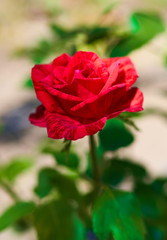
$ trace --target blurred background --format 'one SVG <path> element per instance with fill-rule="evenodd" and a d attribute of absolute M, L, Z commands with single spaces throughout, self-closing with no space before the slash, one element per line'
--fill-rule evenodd
<path fill-rule="evenodd" d="M 144 93 L 144 106 L 146 110 L 141 117 L 136 117 L 134 120 L 140 131 L 131 130 L 136 140 L 126 148 L 119 148 L 119 156 L 123 158 L 129 158 L 145 167 L 152 179 L 167 176 L 167 60 L 167 4 L 166 0 L 51 0 L 1 0 L 0 6 L 0 82 L 1 86 L 0 99 L 1 106 L 0 111 L 0 175 L 4 168 L 13 169 L 10 162 L 24 162 L 20 170 L 16 169 L 16 173 L 26 171 L 15 180 L 13 187 L 17 193 L 27 200 L 34 198 L 33 189 L 36 183 L 38 170 L 44 166 L 53 166 L 52 156 L 48 154 L 41 154 L 41 147 L 46 140 L 46 130 L 31 126 L 28 120 L 29 113 L 33 111 L 38 104 L 30 78 L 31 69 L 35 63 L 49 62 L 55 57 L 64 52 L 72 54 L 79 50 L 88 50 L 96 52 L 101 57 L 112 57 L 129 55 L 133 61 L 139 74 L 139 78 L 136 84 Z M 36 240 L 34 230 L 26 231 L 23 235 L 19 235 L 10 228 L 0 233 L 0 240 L 30 239 Z M 0 214 L 11 204 L 13 200 L 2 186 L 0 190 Z M 79 152 L 84 153 L 88 148 L 86 139 L 81 139 L 73 144 L 80 147 Z M 85 167 L 83 162 L 81 168 Z"/>

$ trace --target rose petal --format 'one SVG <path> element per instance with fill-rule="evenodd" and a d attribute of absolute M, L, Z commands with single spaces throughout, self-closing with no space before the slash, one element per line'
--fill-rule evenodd
<path fill-rule="evenodd" d="M 30 114 L 29 119 L 29 120 L 31 123 L 31 124 L 41 127 L 46 127 L 46 121 L 44 113 L 45 113 L 45 109 L 43 105 L 39 105 L 41 106 L 38 106 L 35 113 Z"/>
<path fill-rule="evenodd" d="M 82 99 L 76 96 L 65 93 L 55 88 L 54 88 L 47 84 L 48 83 L 44 81 L 43 83 L 42 81 L 43 86 L 45 86 L 45 88 L 51 95 L 56 96 L 57 96 L 61 99 L 63 99 L 76 102 L 76 103 L 81 101 Z"/>
<path fill-rule="evenodd" d="M 132 62 L 129 57 L 115 57 L 117 58 L 113 58 L 103 59 L 103 61 L 107 66 L 109 73 L 111 68 L 114 63 L 119 61 L 120 62 L 119 69 L 119 73 L 117 78 L 113 84 L 115 84 L 126 83 L 127 87 L 128 90 L 136 80 L 138 76 L 138 75 L 133 63 Z"/>
<path fill-rule="evenodd" d="M 71 108 L 78 104 L 82 102 L 82 99 L 76 96 L 71 95 L 63 92 L 49 85 L 48 84 L 46 81 L 42 81 L 42 83 L 45 89 L 51 98 L 53 98 L 55 102 L 55 107 L 53 104 L 52 111 L 48 110 L 51 108 L 50 106 L 46 109 L 50 112 L 56 112 L 62 114 L 71 114 Z M 43 104 L 44 104 L 44 100 L 42 99 L 43 100 Z M 60 111 L 61 109 L 61 113 Z M 43 93 L 42 94 L 43 96 Z"/>
<path fill-rule="evenodd" d="M 80 138 L 82 138 L 87 135 L 91 135 L 96 133 L 101 130 L 104 126 L 106 122 L 107 117 L 104 117 L 96 121 L 87 123 L 83 123 L 78 120 L 70 118 L 69 116 L 65 116 L 63 115 L 46 112 L 47 129 L 48 133 L 48 137 L 55 139 L 59 139 L 64 138 L 70 140 L 76 140 Z"/>
<path fill-rule="evenodd" d="M 113 103 L 114 106 L 116 100 L 117 102 L 126 92 L 126 85 L 124 84 L 119 84 L 111 87 L 105 91 L 96 96 L 85 100 L 75 106 L 71 108 L 71 110 L 76 116 L 88 118 L 98 118 L 96 119 L 103 117 Z"/>
<path fill-rule="evenodd" d="M 91 98 L 92 97 L 98 94 L 104 85 L 104 81 L 102 79 L 98 78 L 85 78 L 78 69 L 77 71 L 76 69 L 74 76 L 74 78 L 72 82 L 61 87 L 61 92 L 69 94 L 69 93 L 75 96 L 77 96 L 83 99 Z"/>
<path fill-rule="evenodd" d="M 56 66 L 58 67 L 54 67 L 53 73 L 52 73 L 54 77 L 54 84 L 57 84 L 55 85 L 59 84 L 58 82 L 59 80 L 60 84 L 64 83 L 65 83 L 63 76 L 65 71 L 65 67 L 63 66 Z"/>
<path fill-rule="evenodd" d="M 132 88 L 128 91 L 126 93 L 114 106 L 111 105 L 110 109 L 108 111 L 107 118 L 109 119 L 115 117 L 115 115 L 119 115 L 122 112 L 126 111 L 131 112 L 135 112 L 142 111 L 143 109 L 142 104 L 143 106 L 143 99 L 144 101 L 143 93 L 138 88 L 134 87 L 135 88 Z"/>
<path fill-rule="evenodd" d="M 72 57 L 65 53 L 61 55 L 54 59 L 52 63 L 54 67 L 57 66 L 62 66 L 66 67 L 70 61 L 71 61 Z"/>
<path fill-rule="evenodd" d="M 129 109 L 127 111 L 131 112 L 138 111 L 142 111 L 143 109 L 142 105 L 143 106 L 144 97 L 143 94 L 139 88 L 135 87 L 133 88 L 131 88 L 127 93 L 127 97 L 129 100 Z"/>
<path fill-rule="evenodd" d="M 65 83 L 64 77 L 64 73 L 66 68 L 70 61 L 71 61 L 72 57 L 65 53 L 61 55 L 53 60 L 52 64 L 53 66 L 53 74 L 56 79 L 62 81 L 60 82 Z M 55 83 L 57 83 L 56 80 Z"/>
<path fill-rule="evenodd" d="M 120 62 L 118 61 L 114 63 L 110 66 L 109 71 L 110 75 L 107 80 L 104 86 L 101 90 L 101 92 L 102 92 L 106 91 L 109 87 L 111 87 L 116 80 L 118 76 L 119 70 L 119 68 Z"/>
<path fill-rule="evenodd" d="M 40 83 L 41 80 L 50 74 L 51 74 L 52 69 L 52 65 L 50 64 L 42 64 L 40 65 L 35 65 L 32 69 L 31 76 L 35 90 L 36 90 L 36 87 L 39 91 L 40 89 L 43 90 L 43 88 Z"/>
<path fill-rule="evenodd" d="M 32 70 L 32 78 L 35 90 L 37 97 L 39 100 L 44 106 L 48 111 L 53 112 L 64 113 L 64 111 L 59 103 L 56 98 L 46 91 L 45 86 L 46 84 L 47 86 L 53 84 L 53 80 L 50 74 L 49 76 L 49 71 L 47 71 L 48 67 L 48 65 L 46 65 L 46 69 L 45 70 L 45 65 L 35 65 Z M 50 68 L 50 65 L 49 66 Z"/>
<path fill-rule="evenodd" d="M 103 79 L 107 79 L 108 77 L 108 72 L 106 67 L 102 60 L 98 57 L 98 55 L 92 52 L 88 52 L 78 51 L 72 58 L 72 59 L 68 65 L 65 72 L 65 77 L 67 82 L 70 82 L 73 78 L 75 71 L 75 70 L 79 69 L 82 70 L 86 68 L 88 69 L 92 69 L 95 73 L 95 75 Z M 90 70 L 89 70 L 88 75 L 92 74 L 91 73 Z"/>
<path fill-rule="evenodd" d="M 61 66 L 65 67 L 69 62 L 71 58 L 70 56 L 66 54 L 62 54 L 62 55 L 58 57 L 53 60 L 52 64 L 46 64 L 36 65 L 33 67 L 31 75 L 33 83 L 36 93 L 37 97 L 39 100 L 45 107 L 48 111 L 52 112 L 57 111 L 62 114 L 62 110 L 54 97 L 49 94 L 45 89 L 44 84 L 43 86 L 42 82 L 46 81 L 50 86 L 56 83 L 57 85 L 60 84 L 61 84 L 62 80 L 61 76 L 62 72 L 63 71 Z M 59 77 L 61 81 L 58 80 L 58 76 Z M 57 76 L 57 81 L 56 79 Z"/>

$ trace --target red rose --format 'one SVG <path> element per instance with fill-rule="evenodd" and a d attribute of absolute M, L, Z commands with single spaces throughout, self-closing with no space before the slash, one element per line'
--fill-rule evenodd
<path fill-rule="evenodd" d="M 29 119 L 32 124 L 42 127 L 46 127 L 48 132 L 48 137 L 56 139 L 65 138 L 71 140 L 76 140 L 85 136 L 95 134 L 103 128 L 107 120 L 116 117 L 122 112 L 126 111 L 131 112 L 143 110 L 142 106 L 143 102 L 143 93 L 137 88 L 130 88 L 131 86 L 136 80 L 138 76 L 133 64 L 128 57 L 111 58 L 107 59 L 100 59 L 94 52 L 85 52 L 79 51 L 72 57 L 66 54 L 64 54 L 54 59 L 52 63 L 49 64 L 35 65 L 32 71 L 32 79 L 37 97 L 42 104 L 37 108 L 36 113 L 31 114 Z"/>

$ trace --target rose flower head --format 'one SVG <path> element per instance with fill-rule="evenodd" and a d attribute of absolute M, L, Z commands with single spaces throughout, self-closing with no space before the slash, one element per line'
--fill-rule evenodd
<path fill-rule="evenodd" d="M 138 76 L 134 66 L 129 57 L 123 57 L 100 59 L 95 53 L 91 52 L 78 51 L 75 55 L 71 57 L 65 53 L 56 58 L 49 64 L 35 65 L 32 70 L 32 79 L 37 97 L 41 103 L 41 105 L 37 107 L 36 112 L 31 114 L 29 118 L 30 122 L 35 125 L 41 127 L 47 127 L 48 137 L 55 139 L 59 139 L 64 138 L 70 140 L 76 140 L 82 138 L 87 135 L 92 135 L 103 129 L 104 126 L 107 120 L 115 117 L 125 111 L 132 112 L 137 112 L 143 110 L 142 106 L 143 102 L 143 94 L 137 87 L 131 87 L 136 80 Z"/>

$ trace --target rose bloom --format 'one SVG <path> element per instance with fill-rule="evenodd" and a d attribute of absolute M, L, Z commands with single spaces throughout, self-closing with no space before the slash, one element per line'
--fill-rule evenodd
<path fill-rule="evenodd" d="M 142 106 L 143 102 L 143 93 L 136 87 L 131 88 L 132 85 L 136 80 L 138 76 L 134 66 L 129 57 L 124 57 L 100 59 L 95 53 L 79 51 L 72 57 L 66 54 L 64 54 L 54 59 L 52 63 L 48 64 L 35 65 L 32 70 L 32 79 L 37 97 L 42 104 L 36 110 L 36 112 L 31 114 L 29 118 L 30 122 L 35 125 L 41 127 L 47 127 L 48 137 L 55 139 L 59 139 L 64 138 L 70 140 L 76 140 L 85 136 L 94 134 L 103 129 L 104 126 L 107 120 L 115 117 L 125 111 L 131 112 L 135 112 L 143 110 Z"/>

